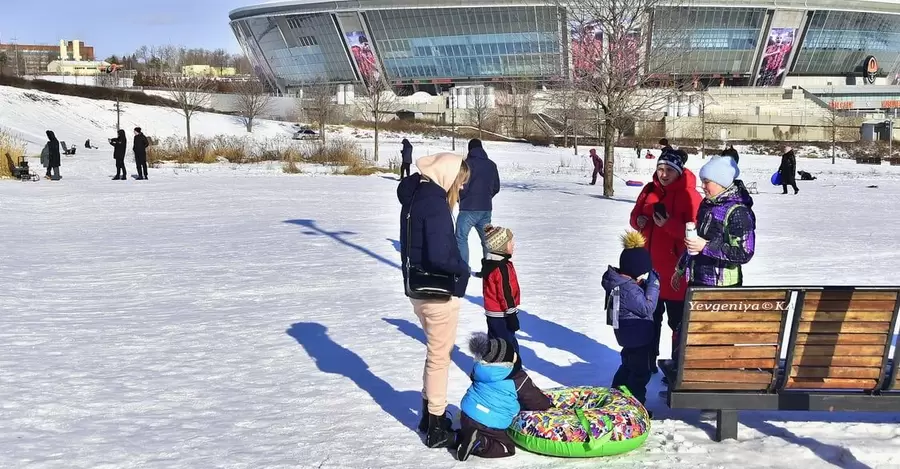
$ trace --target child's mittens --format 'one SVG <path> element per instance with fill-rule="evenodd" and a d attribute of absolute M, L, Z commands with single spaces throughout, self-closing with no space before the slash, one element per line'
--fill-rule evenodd
<path fill-rule="evenodd" d="M 520 326 L 517 311 L 513 311 L 515 312 L 505 314 L 505 319 L 506 325 L 509 330 L 513 332 L 520 330 Z"/>

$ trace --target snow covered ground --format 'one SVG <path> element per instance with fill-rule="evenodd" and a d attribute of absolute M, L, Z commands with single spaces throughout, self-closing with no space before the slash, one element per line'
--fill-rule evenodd
<path fill-rule="evenodd" d="M 649 405 L 657 419 L 646 446 L 626 455 L 602 460 L 559 460 L 526 453 L 505 460 L 456 462 L 446 450 L 427 450 L 415 430 L 424 357 L 423 334 L 403 293 L 398 264 L 399 207 L 394 176 L 347 177 L 316 174 L 286 175 L 278 165 L 202 165 L 151 169 L 150 181 L 116 181 L 109 150 L 80 151 L 62 164 L 63 181 L 28 183 L 0 180 L 0 214 L 7 248 L 0 251 L 0 278 L 5 279 L 0 301 L 0 467 L 80 468 L 265 467 L 315 468 L 526 467 L 530 468 L 643 467 L 662 468 L 783 467 L 786 460 L 798 467 L 884 468 L 900 465 L 900 414 L 742 412 L 739 441 L 711 442 L 712 423 L 700 421 L 696 412 L 667 410 L 656 394 L 661 388 L 657 374 L 651 383 Z M 618 262 L 619 240 L 638 190 L 617 179 L 615 200 L 602 199 L 600 187 L 587 185 L 588 161 L 569 150 L 487 142 L 486 150 L 499 164 L 504 186 L 495 200 L 494 222 L 514 230 L 523 302 L 521 341 L 524 364 L 539 385 L 608 385 L 619 362 L 616 342 L 603 317 L 600 278 L 607 264 Z M 850 162 L 798 159 L 798 167 L 820 176 L 815 182 L 800 181 L 800 195 L 785 195 L 766 182 L 778 164 L 778 157 L 745 155 L 740 159 L 744 180 L 760 183 L 755 208 L 759 220 L 757 254 L 745 270 L 746 284 L 896 284 L 900 219 L 893 214 L 900 191 L 900 167 L 856 165 Z M 0 106 L 0 125 L 15 129 L 39 149 L 44 128 L 71 129 L 78 143 L 89 137 L 105 143 L 109 123 L 84 137 L 89 103 L 73 103 L 67 112 L 42 104 Z M 484 330 L 479 279 L 473 278 L 463 304 L 449 392 L 455 406 L 466 390 L 472 359 L 464 346 L 471 332 Z M 179 132 L 180 119 L 170 111 L 142 108 L 134 124 Z M 648 181 L 653 161 L 627 159 L 630 150 L 621 149 L 623 178 Z M 239 123 L 227 128 L 229 116 L 204 116 L 212 133 L 241 133 Z M 449 148 L 449 141 L 415 138 L 415 156 Z M 399 152 L 399 136 L 385 139 L 383 155 Z M 260 136 L 287 132 L 275 123 L 261 123 Z M 0 102 L 19 91 L 0 88 Z M 703 161 L 693 156 L 687 166 L 698 169 Z M 369 149 L 373 143 L 363 134 L 359 144 Z M 97 119 L 104 111 L 109 103 L 97 103 Z"/>

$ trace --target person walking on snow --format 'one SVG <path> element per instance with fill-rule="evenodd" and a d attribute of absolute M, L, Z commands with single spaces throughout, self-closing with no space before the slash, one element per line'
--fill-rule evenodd
<path fill-rule="evenodd" d="M 659 349 L 664 314 L 668 316 L 668 324 L 672 331 L 676 331 L 682 320 L 686 288 L 672 288 L 669 280 L 675 272 L 677 263 L 685 249 L 684 240 L 686 222 L 696 222 L 696 215 L 702 199 L 696 188 L 696 176 L 688 169 L 684 168 L 683 157 L 675 150 L 665 150 L 657 160 L 657 168 L 652 181 L 646 185 L 638 197 L 631 214 L 630 224 L 632 228 L 640 231 L 646 241 L 646 248 L 650 253 L 653 267 L 664 280 L 661 285 L 659 297 L 654 315 L 655 328 L 654 359 L 659 356 Z M 676 338 L 673 334 L 672 341 L 674 351 Z M 657 370 L 654 364 L 651 371 Z"/>
<path fill-rule="evenodd" d="M 112 180 L 126 180 L 127 178 L 126 169 L 124 161 L 127 147 L 127 137 L 124 129 L 119 129 L 118 132 L 117 137 L 109 140 L 109 142 L 114 148 L 114 158 L 116 165 L 116 175 Z"/>
<path fill-rule="evenodd" d="M 466 161 L 471 173 L 469 181 L 460 192 L 460 210 L 457 218 L 456 237 L 459 251 L 464 261 L 469 265 L 469 251 L 468 240 L 470 232 L 474 226 L 481 241 L 482 247 L 482 259 L 486 259 L 489 253 L 485 235 L 485 227 L 491 223 L 492 209 L 492 199 L 500 190 L 500 182 L 498 170 L 496 164 L 488 158 L 479 139 L 471 139 L 468 144 L 468 154 Z M 480 277 L 480 269 L 473 275 Z"/>
<path fill-rule="evenodd" d="M 60 164 L 61 166 L 60 144 L 54 132 L 48 129 L 46 132 L 48 139 L 47 147 L 48 151 L 48 160 L 46 175 L 45 177 L 52 180 L 57 181 L 61 179 L 59 172 Z"/>
<path fill-rule="evenodd" d="M 597 180 L 597 176 L 604 177 L 603 166 L 603 161 L 599 155 L 597 154 L 595 149 L 591 149 L 589 153 L 593 164 L 593 169 L 592 180 L 590 185 L 595 185 Z"/>
<path fill-rule="evenodd" d="M 133 150 L 135 157 L 135 161 L 137 168 L 138 175 L 136 179 L 140 180 L 144 180 L 148 179 L 147 154 L 146 150 L 149 146 L 149 142 L 146 136 L 144 136 L 140 127 L 135 127 L 134 132 L 135 135 L 133 145 Z"/>
<path fill-rule="evenodd" d="M 413 148 L 411 144 L 405 137 L 402 141 L 401 158 L 401 164 L 400 175 L 401 179 L 406 176 L 410 176 L 410 170 L 412 162 L 412 154 Z"/>
<path fill-rule="evenodd" d="M 426 434 L 426 446 L 455 448 L 456 436 L 451 419 L 446 416 L 448 382 L 452 351 L 456 338 L 460 307 L 460 297 L 464 297 L 470 275 L 468 265 L 464 262 L 454 241 L 452 212 L 459 198 L 459 190 L 468 180 L 470 172 L 465 160 L 461 156 L 451 153 L 441 153 L 417 159 L 416 164 L 419 172 L 401 180 L 397 188 L 397 197 L 401 204 L 400 231 L 401 265 L 418 266 L 429 273 L 453 276 L 454 290 L 448 299 L 409 299 L 421 324 L 426 340 L 426 357 L 423 376 L 422 407 L 418 429 Z M 408 273 L 405 267 L 403 273 L 404 286 L 407 287 Z"/>
<path fill-rule="evenodd" d="M 793 150 L 791 147 L 787 147 L 785 152 L 782 156 L 781 164 L 778 171 L 781 175 L 781 183 L 783 187 L 783 194 L 788 194 L 787 189 L 788 185 L 792 186 L 795 195 L 800 191 L 796 184 L 796 158 Z"/>

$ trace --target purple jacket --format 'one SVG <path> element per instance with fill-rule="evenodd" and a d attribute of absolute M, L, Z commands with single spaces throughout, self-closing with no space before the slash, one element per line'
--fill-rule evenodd
<path fill-rule="evenodd" d="M 606 300 L 608 320 L 608 324 L 613 325 L 615 335 L 620 346 L 625 347 L 641 347 L 651 344 L 655 337 L 654 319 L 653 315 L 656 308 L 659 294 L 659 278 L 656 272 L 652 270 L 642 287 L 634 279 L 620 274 L 616 268 L 609 266 L 607 272 L 603 275 L 601 283 L 606 292 Z"/>
<path fill-rule="evenodd" d="M 709 241 L 704 249 L 695 256 L 690 256 L 686 251 L 679 261 L 677 272 L 685 274 L 690 285 L 718 286 L 735 286 L 742 285 L 743 281 L 741 266 L 750 261 L 754 254 L 755 246 L 755 215 L 752 209 L 753 201 L 742 181 L 736 180 L 734 184 L 714 199 L 705 198 L 698 209 L 698 236 Z"/>

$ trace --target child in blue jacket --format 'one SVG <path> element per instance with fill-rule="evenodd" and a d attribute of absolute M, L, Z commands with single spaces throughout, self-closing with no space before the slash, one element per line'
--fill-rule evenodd
<path fill-rule="evenodd" d="M 639 232 L 632 231 L 625 234 L 622 238 L 624 249 L 620 256 L 619 269 L 610 266 L 603 276 L 601 284 L 606 292 L 606 304 L 609 324 L 613 325 L 616 338 L 621 348 L 621 364 L 613 379 L 612 387 L 625 386 L 643 405 L 646 400 L 646 387 L 650 380 L 655 354 L 654 338 L 655 334 L 653 314 L 656 308 L 659 292 L 659 276 L 652 268 L 650 253 L 644 248 L 645 240 Z"/>
<path fill-rule="evenodd" d="M 546 410 L 552 408 L 552 402 L 531 380 L 522 367 L 521 361 L 512 344 L 501 338 L 490 338 L 484 333 L 474 333 L 468 345 L 477 359 L 471 374 L 472 383 L 461 402 L 461 427 L 458 440 L 457 459 L 464 462 L 471 455 L 487 458 L 500 458 L 515 455 L 515 446 L 506 431 L 520 410 Z"/>

